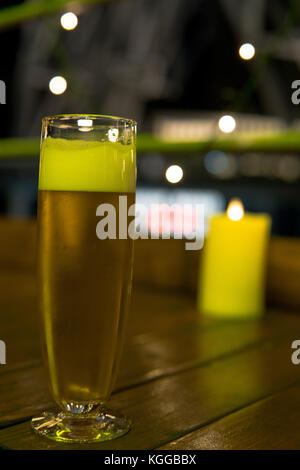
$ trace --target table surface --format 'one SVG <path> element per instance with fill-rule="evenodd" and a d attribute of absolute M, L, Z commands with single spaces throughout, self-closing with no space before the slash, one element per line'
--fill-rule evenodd
<path fill-rule="evenodd" d="M 7 343 L 7 365 L 0 365 L 0 447 L 12 449 L 240 449 L 300 449 L 300 367 L 291 363 L 291 342 L 300 337 L 300 315 L 286 311 L 269 311 L 261 322 L 225 322 L 201 317 L 195 308 L 193 298 L 179 292 L 154 290 L 140 287 L 134 289 L 127 341 L 116 389 L 111 400 L 111 406 L 123 411 L 133 422 L 132 429 L 126 436 L 109 442 L 85 445 L 59 444 L 36 436 L 31 430 L 30 419 L 42 410 L 52 406 L 40 353 L 36 299 L 35 275 L 31 271 L 7 267 L 0 269 L 0 338 Z"/>

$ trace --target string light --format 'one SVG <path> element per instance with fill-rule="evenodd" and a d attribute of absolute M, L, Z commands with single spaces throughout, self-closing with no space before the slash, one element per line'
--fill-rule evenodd
<path fill-rule="evenodd" d="M 60 19 L 61 26 L 66 30 L 70 31 L 76 28 L 78 24 L 78 18 L 76 14 L 72 12 L 67 12 L 62 15 Z"/>
<path fill-rule="evenodd" d="M 61 94 L 65 92 L 67 88 L 67 82 L 65 78 L 61 76 L 54 76 L 49 82 L 49 88 L 52 93 L 56 95 L 57 95 Z"/>
<path fill-rule="evenodd" d="M 166 176 L 167 181 L 173 184 L 178 183 L 183 177 L 183 172 L 182 168 L 178 165 L 170 165 L 172 166 L 168 167 L 165 173 L 165 178 Z"/>
<path fill-rule="evenodd" d="M 219 120 L 218 125 L 220 130 L 225 133 L 229 133 L 233 132 L 236 127 L 236 121 L 234 117 L 229 115 L 223 115 Z"/>
<path fill-rule="evenodd" d="M 239 50 L 239 54 L 242 59 L 245 60 L 249 60 L 253 58 L 255 54 L 255 47 L 250 43 L 245 43 L 243 44 L 242 44 Z"/>

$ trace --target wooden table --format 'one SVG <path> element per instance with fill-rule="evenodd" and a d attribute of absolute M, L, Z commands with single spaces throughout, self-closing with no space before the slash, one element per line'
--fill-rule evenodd
<path fill-rule="evenodd" d="M 34 271 L 25 266 L 14 266 L 5 262 L 5 254 L 0 264 L 0 338 L 7 344 L 7 365 L 0 365 L 0 447 L 12 449 L 158 449 L 300 449 L 300 367 L 291 363 L 291 342 L 300 338 L 300 315 L 286 311 L 269 311 L 261 322 L 231 323 L 202 318 L 196 310 L 193 296 L 174 289 L 155 289 L 136 285 L 134 289 L 128 337 L 119 379 L 111 401 L 112 406 L 121 410 L 133 420 L 132 430 L 125 436 L 110 442 L 86 445 L 77 445 L 54 443 L 33 434 L 30 425 L 30 418 L 53 404 L 48 392 L 40 354 L 36 304 L 36 292 Z"/>

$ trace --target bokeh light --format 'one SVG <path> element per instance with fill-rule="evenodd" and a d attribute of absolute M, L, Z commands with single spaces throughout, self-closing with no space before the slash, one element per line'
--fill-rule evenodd
<path fill-rule="evenodd" d="M 242 44 L 239 50 L 239 54 L 242 59 L 245 60 L 249 60 L 253 58 L 255 54 L 255 47 L 250 43 L 245 43 L 243 44 Z"/>
<path fill-rule="evenodd" d="M 67 12 L 62 15 L 60 21 L 62 27 L 66 30 L 72 30 L 76 28 L 78 24 L 78 18 L 76 14 L 72 12 Z"/>
<path fill-rule="evenodd" d="M 228 164 L 229 164 L 227 155 L 224 152 L 216 150 L 212 150 L 205 155 L 204 161 L 204 165 L 207 171 L 212 174 L 216 175 L 223 174 L 226 170 L 228 168 Z"/>
<path fill-rule="evenodd" d="M 54 76 L 49 82 L 49 88 L 52 93 L 56 95 L 57 95 L 61 94 L 65 92 L 67 88 L 67 82 L 65 78 L 61 76 Z"/>
<path fill-rule="evenodd" d="M 171 165 L 171 166 L 167 168 L 165 175 L 167 181 L 173 184 L 177 183 L 182 180 L 183 176 L 183 172 L 182 168 L 178 165 Z"/>
<path fill-rule="evenodd" d="M 223 115 L 219 120 L 218 125 L 220 130 L 225 133 L 229 133 L 233 132 L 236 127 L 236 121 L 234 117 L 229 115 Z"/>

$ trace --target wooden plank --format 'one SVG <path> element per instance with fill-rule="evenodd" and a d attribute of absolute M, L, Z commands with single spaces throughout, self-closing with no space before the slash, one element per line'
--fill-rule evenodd
<path fill-rule="evenodd" d="M 160 447 L 198 429 L 248 405 L 287 388 L 300 380 L 300 368 L 293 365 L 290 360 L 290 346 L 296 332 L 276 343 L 267 342 L 252 350 L 247 350 L 239 354 L 209 362 L 204 366 L 158 379 L 118 393 L 113 396 L 111 406 L 121 410 L 132 418 L 133 424 L 131 432 L 120 439 L 104 443 L 85 445 L 64 445 L 45 440 L 33 434 L 30 427 L 30 423 L 26 422 L 0 430 L 0 446 L 4 448 L 17 449 L 81 449 L 148 449 Z"/>
<path fill-rule="evenodd" d="M 255 348 L 270 341 L 277 341 L 277 337 L 288 336 L 297 332 L 300 338 L 300 320 L 298 316 L 287 316 L 287 321 L 282 326 L 282 314 L 272 314 L 260 324 L 248 322 L 237 324 L 212 323 L 203 325 L 195 323 L 189 324 L 181 324 L 179 328 L 175 327 L 129 337 L 125 349 L 120 369 L 120 373 L 116 386 L 116 391 L 122 390 L 201 366 L 204 366 L 213 361 Z M 52 401 L 47 388 L 47 379 L 40 361 L 12 367 L 3 366 L 0 370 L 0 428 L 33 416 L 40 409 L 50 405 Z"/>
<path fill-rule="evenodd" d="M 127 356 L 133 359 L 130 363 L 130 368 L 122 368 L 124 375 L 124 383 L 135 383 L 147 375 L 153 377 L 159 375 L 161 370 L 172 369 L 173 365 L 182 366 L 194 361 L 200 346 L 196 344 L 193 335 L 199 339 L 194 333 L 200 329 L 211 327 L 219 327 L 221 323 L 201 316 L 196 310 L 194 300 L 190 297 L 181 293 L 162 292 L 148 289 L 136 288 L 133 292 L 131 314 L 129 318 L 128 335 L 129 339 L 137 336 L 128 343 Z M 0 271 L 0 338 L 6 342 L 7 348 L 7 367 L 41 358 L 39 335 L 38 318 L 36 310 L 36 289 L 34 276 L 22 271 Z M 226 324 L 226 337 L 231 341 L 225 341 L 215 333 L 215 341 L 219 346 L 222 354 L 231 349 L 237 349 L 261 339 L 266 334 L 272 335 L 280 323 L 280 317 L 274 315 L 272 319 L 272 324 L 269 328 L 267 320 L 259 326 L 255 323 L 248 324 L 244 323 L 238 327 L 230 324 Z M 202 330 L 201 335 L 202 353 L 204 344 L 209 344 L 210 339 Z M 134 360 L 137 350 L 144 362 L 140 364 Z M 182 329 L 190 329 L 190 333 L 181 336 Z M 165 353 L 161 354 L 160 348 L 164 348 Z M 0 372 L 4 369 L 0 365 Z M 285 323 L 286 327 L 291 324 Z"/>
<path fill-rule="evenodd" d="M 34 276 L 20 271 L 10 271 L 6 270 L 6 272 L 0 271 L 0 339 L 6 342 L 6 356 L 7 366 L 0 366 L 0 373 L 4 367 L 41 358 L 36 300 L 36 286 Z"/>
<path fill-rule="evenodd" d="M 195 294 L 197 287 L 198 270 L 201 259 L 202 251 L 185 251 L 184 246 L 184 240 L 150 240 L 136 240 L 135 247 L 134 282 L 138 285 L 143 285 L 160 288 L 181 290 Z M 300 282 L 300 239 L 290 238 L 272 237 L 270 244 L 267 262 L 266 289 L 266 297 L 268 305 L 300 310 L 300 292 L 299 288 Z M 0 268 L 10 272 L 14 270 L 35 272 L 36 220 L 14 220 L 0 217 Z M 0 299 L 2 294 L 1 288 Z"/>
<path fill-rule="evenodd" d="M 183 240 L 150 240 L 136 240 L 135 246 L 134 280 L 136 283 L 148 285 L 153 287 L 176 288 L 184 289 L 190 287 L 187 281 L 198 267 L 198 255 L 193 252 L 184 250 L 184 244 Z M 16 219 L 0 218 L 0 270 L 13 272 L 13 270 L 35 273 L 36 259 L 36 219 L 30 219 L 22 220 Z M 195 279 L 191 279 L 192 285 L 191 290 L 195 289 Z"/>
<path fill-rule="evenodd" d="M 300 239 L 296 238 L 285 238 L 277 237 L 271 240 L 268 259 L 267 280 L 267 298 L 270 305 L 283 306 L 291 309 L 300 310 Z"/>
<path fill-rule="evenodd" d="M 299 429 L 300 413 L 300 384 L 297 385 L 282 392 L 260 401 L 228 416 L 220 420 L 187 435 L 160 448 L 164 450 L 181 449 L 187 450 L 202 449 L 213 450 L 211 449 L 226 450 L 300 450 L 300 433 Z"/>
<path fill-rule="evenodd" d="M 166 240 L 156 239 L 141 240 L 139 239 L 135 241 L 135 251 L 133 277 L 135 283 L 148 285 L 159 288 L 177 289 L 194 291 L 197 277 L 191 280 L 191 284 L 189 287 L 187 280 L 190 276 L 190 265 L 196 265 L 196 271 L 198 264 L 198 258 L 199 252 L 195 256 L 195 252 L 185 250 L 183 240 L 175 239 Z"/>
<path fill-rule="evenodd" d="M 188 323 L 172 326 L 164 330 L 157 329 L 152 332 L 129 337 L 126 344 L 116 389 L 119 390 L 162 377 L 204 365 L 211 361 L 257 347 L 265 342 L 274 341 L 285 336 L 298 333 L 300 338 L 300 323 L 297 316 L 286 314 L 284 325 L 282 321 L 282 313 L 269 314 L 260 322 L 225 322 L 214 320 L 207 321 L 199 319 Z M 143 323 L 148 324 L 147 317 Z"/>
<path fill-rule="evenodd" d="M 117 387 L 121 389 L 198 365 L 222 355 L 229 354 L 247 347 L 251 347 L 260 342 L 277 335 L 281 325 L 281 315 L 275 313 L 260 322 L 226 323 L 202 317 L 196 311 L 193 300 L 187 295 L 141 289 L 134 289 L 131 313 L 129 317 L 128 335 Z M 38 400 L 42 402 L 46 387 L 44 378 L 42 381 L 42 368 L 39 361 L 41 357 L 37 316 L 36 312 L 33 277 L 22 273 L 8 273 L 2 276 L 0 309 L 1 327 L 1 339 L 5 340 L 7 347 L 7 365 L 0 367 L 0 382 L 3 394 L 0 389 L 0 425 L 16 420 L 24 419 L 29 416 L 30 402 L 28 398 L 31 394 L 31 388 L 41 391 Z M 300 321 L 297 316 L 289 316 L 283 327 L 283 332 L 289 332 L 300 327 Z M 15 365 L 34 361 L 35 366 L 32 371 L 25 371 L 21 379 L 15 369 Z M 6 390 L 17 388 L 12 402 L 7 406 L 5 396 Z M 1 373 L 9 372 L 12 367 L 12 374 L 1 379 Z M 17 283 L 16 291 L 11 287 Z"/>
<path fill-rule="evenodd" d="M 47 386 L 47 380 L 44 369 L 39 362 L 32 362 L 29 364 L 23 364 L 18 367 L 12 367 L 7 370 L 3 368 L 0 377 L 0 392 L 2 402 L 0 406 L 0 426 L 7 426 L 13 423 L 23 421 L 26 416 L 31 416 L 36 407 L 41 408 L 49 406 L 50 398 Z"/>
<path fill-rule="evenodd" d="M 166 288 L 183 289 L 194 294 L 197 289 L 198 272 L 201 261 L 202 251 L 184 251 L 184 241 L 180 240 L 138 240 L 136 244 L 136 258 L 134 274 L 137 282 Z M 300 310 L 300 239 L 296 238 L 272 237 L 270 241 L 266 270 L 266 305 Z M 144 269 L 143 260 L 146 260 L 148 269 Z"/>
<path fill-rule="evenodd" d="M 195 308 L 193 299 L 181 293 L 155 291 L 147 289 L 135 289 L 133 295 L 132 312 L 129 318 L 128 338 L 117 388 L 122 389 L 200 365 L 215 358 L 251 347 L 269 338 L 299 329 L 300 323 L 298 316 L 288 315 L 282 326 L 281 314 L 274 314 L 264 319 L 261 323 L 249 322 L 239 324 L 222 322 L 200 316 Z M 35 301 L 35 284 L 33 275 L 13 270 L 12 272 L 0 272 L 0 315 L 1 321 L 0 338 L 7 342 L 7 366 L 0 366 L 0 426 L 26 418 L 35 412 L 31 400 L 32 388 L 37 391 L 36 403 L 41 403 L 44 407 L 46 392 L 46 386 L 39 360 L 40 354 L 39 335 Z M 27 364 L 34 360 L 34 368 L 24 370 L 21 377 L 14 366 L 25 362 Z M 10 389 L 15 391 L 7 404 L 6 394 Z M 12 368 L 12 373 L 1 379 L 1 373 L 10 372 Z"/>
<path fill-rule="evenodd" d="M 27 362 L 41 358 L 41 354 L 36 299 L 36 286 L 34 276 L 21 271 L 5 272 L 0 271 L 0 338 L 6 342 L 7 350 L 7 367 L 23 362 Z M 145 333 L 150 334 L 154 331 L 166 332 L 178 325 L 175 329 L 194 322 L 198 319 L 198 314 L 194 307 L 193 299 L 180 293 L 170 295 L 166 292 L 162 293 L 146 289 L 133 289 L 131 315 L 129 315 L 128 336 L 140 335 Z M 210 320 L 203 320 L 202 323 L 210 323 Z M 0 366 L 0 372 L 4 368 Z"/>
<path fill-rule="evenodd" d="M 35 268 L 36 250 L 36 219 L 11 219 L 2 217 L 0 220 L 0 270 L 11 270 L 15 268 L 17 270 L 27 269 L 33 272 Z"/>

